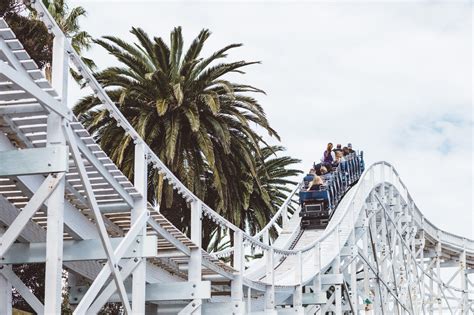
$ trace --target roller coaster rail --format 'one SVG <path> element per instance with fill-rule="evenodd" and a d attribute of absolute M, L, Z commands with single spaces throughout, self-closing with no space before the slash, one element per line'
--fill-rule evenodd
<path fill-rule="evenodd" d="M 52 84 L 48 82 L 4 20 L 0 19 L 0 179 L 0 289 L 0 314 L 12 314 L 12 287 L 16 290 L 37 314 L 60 314 L 63 291 L 62 270 L 67 269 L 70 302 L 75 314 L 96 314 L 109 302 L 119 302 L 126 314 L 473 314 L 474 307 L 474 241 L 439 229 L 422 215 L 394 166 L 384 161 L 374 163 L 361 174 L 358 183 L 342 198 L 325 230 L 301 230 L 297 197 L 302 184 L 297 185 L 266 226 L 253 236 L 231 223 L 193 194 L 165 165 L 148 146 L 115 105 L 73 48 L 41 1 L 30 1 L 39 17 L 53 35 Z M 133 185 L 101 149 L 67 106 L 69 63 L 79 71 L 86 83 L 121 128 L 133 139 L 135 149 Z M 179 231 L 152 205 L 147 202 L 147 173 L 150 167 L 156 168 L 191 207 L 190 236 Z M 44 303 L 34 295 L 13 271 L 12 264 L 46 263 Z M 208 253 L 201 247 L 202 233 L 201 225 L 204 215 L 232 237 L 233 244 L 222 252 Z M 248 253 L 260 253 L 261 257 L 246 261 Z"/>

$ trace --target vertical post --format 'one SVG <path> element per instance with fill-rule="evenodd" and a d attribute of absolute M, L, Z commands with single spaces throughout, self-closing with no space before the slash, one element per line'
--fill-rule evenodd
<path fill-rule="evenodd" d="M 0 276 L 0 314 L 12 314 L 12 285 L 1 273 Z M 5 229 L 1 228 L 0 229 L 0 237 L 1 237 Z M 7 268 L 8 268 L 8 266 L 2 265 L 0 265 L 0 269 Z"/>
<path fill-rule="evenodd" d="M 234 243 L 233 245 L 234 249 L 233 262 L 233 267 L 236 271 L 235 277 L 231 284 L 231 296 L 233 308 L 233 314 L 244 314 L 245 310 L 243 297 L 243 278 L 244 264 L 243 241 L 242 230 L 238 230 L 234 232 Z"/>
<path fill-rule="evenodd" d="M 297 257 L 297 262 L 295 268 L 295 281 L 297 285 L 295 287 L 295 291 L 293 295 L 293 308 L 295 309 L 295 313 L 298 314 L 304 314 L 303 299 L 303 287 L 302 282 L 303 278 L 302 271 L 302 263 L 303 265 L 302 256 L 302 252 L 298 250 Z"/>
<path fill-rule="evenodd" d="M 354 216 L 354 203 L 352 203 L 351 212 L 351 221 L 352 231 L 350 236 L 351 254 L 351 258 L 352 260 L 350 268 L 351 274 L 351 289 L 349 294 L 351 299 L 352 307 L 356 314 L 358 314 L 358 303 L 357 280 L 357 264 L 356 257 L 358 256 L 356 240 L 356 224 Z"/>
<path fill-rule="evenodd" d="M 282 213 L 281 212 L 282 220 L 282 229 L 285 230 L 288 228 L 288 222 L 289 224 L 288 215 L 288 205 L 286 202 L 283 206 Z"/>
<path fill-rule="evenodd" d="M 335 286 L 335 293 L 334 291 L 335 297 L 335 314 L 343 314 L 342 311 L 342 293 L 341 286 L 342 285 L 338 284 L 336 285 Z"/>
<path fill-rule="evenodd" d="M 133 225 L 137 220 L 141 214 L 147 211 L 147 174 L 148 168 L 147 155 L 144 142 L 135 144 L 134 173 L 134 185 L 137 191 L 141 194 L 141 198 L 135 199 L 133 208 L 131 212 L 131 224 Z M 146 262 L 146 258 L 134 258 L 140 260 L 137 266 L 133 272 L 132 283 L 132 310 L 134 314 L 144 314 L 145 310 Z M 143 239 L 146 235 L 146 224 L 145 224 L 138 235 L 137 240 L 138 245 L 143 249 L 144 239 Z M 137 251 L 142 253 L 142 250 Z"/>
<path fill-rule="evenodd" d="M 245 313 L 250 314 L 251 314 L 252 310 L 251 305 L 251 299 L 252 295 L 251 297 L 252 292 L 251 291 L 251 287 L 249 286 L 247 290 L 247 312 Z"/>
<path fill-rule="evenodd" d="M 65 176 L 63 177 L 54 191 L 49 198 L 48 203 L 46 242 L 46 259 L 45 282 L 45 314 L 59 314 L 61 309 L 62 293 L 62 273 L 64 216 L 63 218 L 64 202 Z M 61 102 L 62 106 L 67 107 L 67 84 L 69 67 L 68 62 L 68 57 L 65 48 L 66 37 L 62 34 L 54 37 L 53 45 L 52 80 L 52 86 L 57 92 L 61 98 Z M 62 129 L 63 119 L 55 113 L 50 113 L 47 120 L 47 146 L 65 145 L 65 139 Z"/>
<path fill-rule="evenodd" d="M 200 200 L 194 200 L 191 204 L 191 239 L 193 243 L 198 247 L 191 249 L 190 257 L 188 267 L 188 281 L 199 282 L 202 280 L 202 276 L 201 272 L 202 264 L 201 245 L 202 241 L 202 204 Z M 197 315 L 201 314 L 201 305 L 199 308 L 195 310 L 193 314 Z"/>
<path fill-rule="evenodd" d="M 268 283 L 266 286 L 265 297 L 265 314 L 276 314 L 275 305 L 274 276 L 274 251 L 271 247 L 266 254 L 266 279 Z"/>
<path fill-rule="evenodd" d="M 0 275 L 0 314 L 12 314 L 12 286 L 10 282 L 2 275 Z M 8 268 L 7 266 L 3 265 L 0 268 Z"/>
<path fill-rule="evenodd" d="M 318 293 L 321 292 L 322 285 L 321 284 L 321 258 L 320 251 L 321 247 L 319 241 L 315 246 L 313 250 L 314 260 L 314 266 L 316 271 L 317 269 L 317 274 L 314 280 L 314 291 Z"/>
<path fill-rule="evenodd" d="M 369 257 L 369 244 L 368 240 L 369 228 L 369 218 L 367 215 L 364 220 L 363 235 L 362 240 L 363 238 L 363 251 L 364 257 Z M 373 306 L 374 301 L 370 301 L 369 297 L 370 295 L 370 281 L 369 268 L 366 263 L 363 264 L 364 276 L 364 296 L 363 300 L 369 300 L 372 304 Z M 373 174 L 373 170 L 371 170 L 371 174 Z"/>
<path fill-rule="evenodd" d="M 424 217 L 422 220 L 421 226 L 422 224 L 421 241 L 420 256 L 419 263 L 421 266 L 420 280 L 421 288 L 421 293 L 420 291 L 421 299 L 421 310 L 424 315 L 426 309 L 426 305 L 425 298 L 426 300 L 425 294 L 426 290 L 425 289 L 425 272 L 424 274 L 425 268 L 424 250 L 425 244 L 425 234 L 423 224 L 424 226 Z"/>
<path fill-rule="evenodd" d="M 469 295 L 468 290 L 467 292 L 468 286 L 466 270 L 466 253 L 465 248 L 463 245 L 463 250 L 460 256 L 460 276 L 462 293 L 461 304 L 461 309 L 460 314 L 465 315 L 463 314 L 468 314 L 469 306 L 469 300 L 468 302 Z"/>
<path fill-rule="evenodd" d="M 438 237 L 438 241 L 436 245 L 436 270 L 437 274 L 436 277 L 440 282 L 441 278 L 441 274 L 440 276 L 441 268 L 440 264 L 441 262 L 441 258 L 442 252 L 441 243 Z M 441 315 L 443 314 L 442 302 L 441 297 L 441 291 L 442 289 L 438 284 L 437 289 L 437 297 L 436 295 L 438 306 L 438 314 Z"/>

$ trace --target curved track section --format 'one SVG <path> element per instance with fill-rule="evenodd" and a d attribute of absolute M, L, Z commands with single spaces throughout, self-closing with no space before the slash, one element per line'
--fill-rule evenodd
<path fill-rule="evenodd" d="M 59 314 L 62 291 L 61 269 L 66 267 L 74 314 L 95 314 L 108 302 L 120 302 L 127 314 L 201 314 L 289 313 L 294 314 L 357 314 L 366 310 L 375 314 L 467 314 L 473 311 L 474 241 L 440 230 L 422 215 L 394 168 L 386 162 L 378 162 L 368 168 L 339 204 L 327 228 L 323 230 L 300 230 L 299 208 L 295 207 L 299 186 L 292 192 L 270 222 L 257 235 L 249 235 L 228 221 L 200 200 L 166 167 L 117 108 L 87 68 L 40 1 L 33 4 L 39 16 L 54 36 L 52 85 L 47 81 L 4 20 L 0 20 L 0 221 L 5 228 L 1 230 L 0 253 L 2 264 L 0 271 L 0 314 L 11 313 L 11 287 L 15 288 L 38 314 Z M 124 176 L 72 114 L 63 100 L 67 99 L 67 78 L 70 62 L 74 65 L 120 127 L 135 141 L 135 176 L 133 183 Z M 146 201 L 147 173 L 150 167 L 156 168 L 189 204 L 191 214 L 190 235 L 184 235 Z M 39 263 L 46 263 L 46 291 L 44 303 L 32 294 L 11 268 L 15 264 Z M 208 217 L 233 239 L 232 247 L 211 255 L 201 248 L 202 216 Z M 263 257 L 246 262 L 246 256 L 253 253 Z"/>

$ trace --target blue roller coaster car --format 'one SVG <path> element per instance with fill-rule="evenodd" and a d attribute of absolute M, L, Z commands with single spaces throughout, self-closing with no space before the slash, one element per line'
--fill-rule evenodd
<path fill-rule="evenodd" d="M 328 224 L 337 206 L 345 194 L 352 186 L 356 184 L 364 170 L 363 151 L 359 154 L 355 153 L 346 156 L 346 160 L 342 162 L 329 173 L 322 176 L 326 184 L 318 190 L 306 190 L 302 189 L 299 194 L 301 209 L 300 213 L 301 221 L 301 227 L 305 229 L 318 229 L 325 228 Z M 311 180 L 311 175 L 304 177 L 304 183 L 303 187 L 306 188 Z"/>

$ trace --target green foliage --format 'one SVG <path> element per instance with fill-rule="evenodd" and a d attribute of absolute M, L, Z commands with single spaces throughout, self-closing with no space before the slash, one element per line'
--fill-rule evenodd
<path fill-rule="evenodd" d="M 53 37 L 48 32 L 47 28 L 41 21 L 31 18 L 24 14 L 25 7 L 17 0 L 0 1 L 0 13 L 12 29 L 30 56 L 37 64 L 41 68 L 52 61 L 52 47 Z"/>
<path fill-rule="evenodd" d="M 0 13 L 5 19 L 23 45 L 30 56 L 37 64 L 41 68 L 46 68 L 46 76 L 50 80 L 51 70 L 53 37 L 48 31 L 46 27 L 37 17 L 36 11 L 31 8 L 27 11 L 25 6 L 18 0 L 5 0 L 0 5 Z M 92 41 L 92 37 L 80 28 L 79 19 L 86 16 L 86 12 L 84 8 L 80 7 L 75 7 L 71 9 L 64 0 L 44 0 L 42 1 L 61 29 L 71 40 L 72 45 L 79 54 L 91 47 Z M 76 81 L 83 84 L 81 75 L 71 68 L 71 74 Z M 90 69 L 95 69 L 95 63 L 90 59 L 82 57 L 82 59 Z"/>
<path fill-rule="evenodd" d="M 264 191 L 257 173 L 260 152 L 261 136 L 254 130 L 256 125 L 278 139 L 277 133 L 270 127 L 262 107 L 250 94 L 264 92 L 254 87 L 229 81 L 225 78 L 231 73 L 243 73 L 243 69 L 258 62 L 237 61 L 232 63 L 222 61 L 230 50 L 241 46 L 241 44 L 231 44 L 206 57 L 201 57 L 201 51 L 211 32 L 203 29 L 187 50 L 183 49 L 184 43 L 180 26 L 171 31 L 169 47 L 161 37 L 152 38 L 140 28 L 132 28 L 131 32 L 137 40 L 134 44 L 111 35 L 95 41 L 118 60 L 120 65 L 95 73 L 98 81 L 108 89 L 109 95 L 127 119 L 168 167 L 195 193 L 231 221 L 243 227 L 242 211 L 248 210 L 252 191 Z M 100 143 L 102 147 L 124 172 L 128 177 L 132 179 L 134 146 L 130 139 L 108 114 L 93 94 L 81 100 L 74 108 L 75 112 Z M 162 211 L 179 227 L 186 231 L 188 217 L 187 205 L 176 197 L 172 189 L 154 169 L 150 173 L 149 201 L 160 203 Z M 270 198 L 265 198 L 267 205 L 271 207 Z"/>

